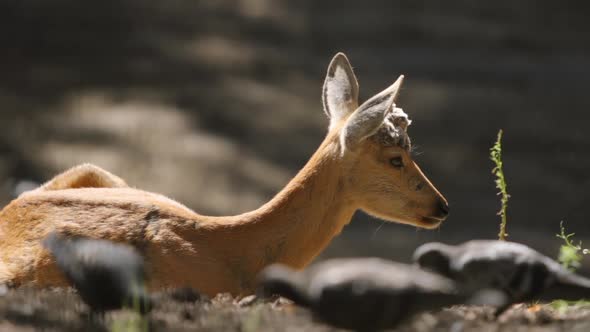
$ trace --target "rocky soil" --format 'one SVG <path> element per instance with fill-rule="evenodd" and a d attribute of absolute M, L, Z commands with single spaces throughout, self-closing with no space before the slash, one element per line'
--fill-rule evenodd
<path fill-rule="evenodd" d="M 295 306 L 287 300 L 282 298 L 266 301 L 257 300 L 248 297 L 239 300 L 223 294 L 212 299 L 200 298 L 192 299 L 171 294 L 161 295 L 157 305 L 147 318 L 142 319 L 132 311 L 125 310 L 109 313 L 103 319 L 89 318 L 87 308 L 79 299 L 74 291 L 21 289 L 5 291 L 0 295 L 0 331 L 162 331 L 238 331 L 243 332 L 266 331 L 339 331 L 315 320 L 308 311 Z M 529 306 L 522 304 L 513 307 L 496 320 L 492 316 L 492 308 L 459 306 L 441 310 L 437 312 L 423 313 L 411 318 L 393 331 L 416 332 L 438 331 L 471 332 L 523 331 L 532 332 L 585 331 L 590 330 L 590 308 L 582 306 L 572 306 L 559 310 L 549 305 L 535 305 Z"/>

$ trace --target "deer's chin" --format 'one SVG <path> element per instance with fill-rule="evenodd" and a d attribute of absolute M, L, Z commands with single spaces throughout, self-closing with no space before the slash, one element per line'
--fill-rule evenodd
<path fill-rule="evenodd" d="M 419 227 L 427 229 L 434 229 L 440 226 L 440 224 L 446 219 L 444 218 L 424 217 L 420 217 L 418 222 L 415 224 Z"/>
<path fill-rule="evenodd" d="M 397 223 L 405 224 L 421 228 L 428 229 L 434 229 L 440 226 L 440 225 L 446 218 L 427 217 L 423 216 L 407 217 L 387 218 L 383 218 L 383 216 L 377 216 L 390 222 Z"/>
<path fill-rule="evenodd" d="M 401 215 L 395 216 L 382 214 L 364 210 L 366 212 L 375 217 L 387 221 L 385 222 L 404 224 L 426 229 L 434 229 L 440 226 L 440 224 L 447 218 L 430 217 L 418 215 L 412 216 L 407 216 Z"/>

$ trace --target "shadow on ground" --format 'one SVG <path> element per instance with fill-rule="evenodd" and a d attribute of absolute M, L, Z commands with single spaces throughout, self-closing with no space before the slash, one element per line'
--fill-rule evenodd
<path fill-rule="evenodd" d="M 248 331 L 338 331 L 317 321 L 305 310 L 290 304 L 288 300 L 280 299 L 271 302 L 238 300 L 222 293 L 212 300 L 202 299 L 192 302 L 180 302 L 168 296 L 162 298 L 147 319 L 141 320 L 134 312 L 124 310 L 110 313 L 100 320 L 93 320 L 89 318 L 85 307 L 78 299 L 75 293 L 67 291 L 37 291 L 30 289 L 20 289 L 0 296 L 0 329 L 18 332 L 35 330 L 54 331 Z M 399 326 L 395 331 L 463 331 L 467 332 L 476 331 L 488 332 L 501 330 L 512 331 L 546 332 L 561 331 L 586 331 L 590 326 L 590 311 L 585 307 L 571 307 L 561 312 L 548 305 L 530 307 L 518 305 L 504 314 L 497 321 L 493 319 L 491 308 L 458 306 L 435 312 L 419 314 Z"/>

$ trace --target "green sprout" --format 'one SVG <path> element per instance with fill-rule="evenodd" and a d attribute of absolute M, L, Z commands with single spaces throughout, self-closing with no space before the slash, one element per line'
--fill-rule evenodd
<path fill-rule="evenodd" d="M 262 311 L 263 307 L 261 305 L 257 305 L 252 309 L 244 319 L 241 324 L 241 331 L 248 332 L 255 332 L 260 330 L 262 321 Z"/>
<path fill-rule="evenodd" d="M 586 309 L 590 307 L 590 302 L 586 300 L 571 301 L 561 300 L 555 300 L 550 303 L 551 307 L 555 310 L 560 314 L 564 314 L 571 308 L 584 308 Z"/>
<path fill-rule="evenodd" d="M 556 234 L 556 236 L 564 241 L 560 248 L 559 253 L 558 260 L 563 267 L 571 271 L 574 271 L 580 267 L 583 255 L 590 253 L 589 249 L 583 249 L 581 240 L 577 245 L 574 242 L 573 237 L 576 233 L 567 233 L 563 221 L 560 221 L 560 234 Z M 590 306 L 590 302 L 586 300 L 572 301 L 556 300 L 551 303 L 552 307 L 561 314 L 565 313 L 570 307 L 582 307 L 587 308 Z"/>
<path fill-rule="evenodd" d="M 556 236 L 564 241 L 560 248 L 558 259 L 562 266 L 571 271 L 575 271 L 580 267 L 583 256 L 589 253 L 588 249 L 583 249 L 581 240 L 576 246 L 572 238 L 576 233 L 571 233 L 567 234 L 562 220 L 560 223 L 560 234 L 556 234 Z"/>
<path fill-rule="evenodd" d="M 508 235 L 506 232 L 506 227 L 507 219 L 506 215 L 508 200 L 510 196 L 507 192 L 507 186 L 503 170 L 502 151 L 502 146 L 501 142 L 503 131 L 500 129 L 498 133 L 496 142 L 490 150 L 490 159 L 494 162 L 495 166 L 492 170 L 492 172 L 496 177 L 495 181 L 496 187 L 499 190 L 498 195 L 501 195 L 501 208 L 497 214 L 501 216 L 500 231 L 498 235 L 500 240 L 505 240 Z"/>
<path fill-rule="evenodd" d="M 138 295 L 145 289 L 145 285 L 142 283 L 132 283 L 132 294 L 134 294 L 129 301 L 125 301 L 123 307 L 131 310 L 131 313 L 113 321 L 110 330 L 112 332 L 146 332 L 150 330 L 149 325 L 149 319 L 141 314 L 141 307 L 149 304 L 143 302 L 145 299 Z"/>

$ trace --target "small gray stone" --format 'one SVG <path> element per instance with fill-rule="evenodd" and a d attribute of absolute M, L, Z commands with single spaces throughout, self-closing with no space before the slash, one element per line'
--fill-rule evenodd
<path fill-rule="evenodd" d="M 244 297 L 237 302 L 237 305 L 240 307 L 246 307 L 251 306 L 254 304 L 258 301 L 258 297 L 255 295 L 250 295 L 245 297 Z"/>

